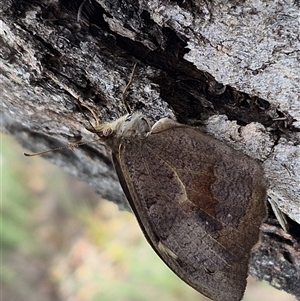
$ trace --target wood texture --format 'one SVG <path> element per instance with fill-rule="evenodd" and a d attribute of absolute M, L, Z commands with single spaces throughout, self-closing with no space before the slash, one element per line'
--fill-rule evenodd
<path fill-rule="evenodd" d="M 263 163 L 269 186 L 268 196 L 274 200 L 281 210 L 296 222 L 289 220 L 289 234 L 283 233 L 270 215 L 263 233 L 263 245 L 253 253 L 251 273 L 261 279 L 266 279 L 277 287 L 300 296 L 299 287 L 300 264 L 299 257 L 300 186 L 299 113 L 299 67 L 297 63 L 298 39 L 298 3 L 291 1 L 249 1 L 245 2 L 193 1 L 97 1 L 88 2 L 80 11 L 81 1 L 0 1 L 0 41 L 1 125 L 2 130 L 15 136 L 24 146 L 33 151 L 39 151 L 82 139 L 88 141 L 92 138 L 84 129 L 87 124 L 74 96 L 80 95 L 84 103 L 93 108 L 103 121 L 114 120 L 126 113 L 120 99 L 134 62 L 138 62 L 136 73 L 126 99 L 133 110 L 141 109 L 153 122 L 167 115 L 176 116 L 180 123 L 202 125 L 202 129 Z M 96 143 L 75 150 L 49 154 L 47 158 L 91 185 L 102 196 L 117 203 L 122 207 L 128 208 L 112 165 L 109 152 L 102 146 Z"/>

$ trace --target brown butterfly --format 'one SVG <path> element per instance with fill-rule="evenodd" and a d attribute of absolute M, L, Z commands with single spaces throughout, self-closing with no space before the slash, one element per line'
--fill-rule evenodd
<path fill-rule="evenodd" d="M 259 241 L 259 228 L 266 215 L 266 185 L 262 169 L 257 162 L 236 150 L 193 127 L 180 124 L 168 118 L 161 119 L 151 127 L 147 118 L 139 112 L 122 117 L 108 124 L 99 124 L 89 130 L 98 134 L 103 142 L 111 149 L 114 165 L 123 189 L 142 230 L 149 243 L 162 260 L 184 281 L 202 294 L 216 301 L 237 301 L 242 299 L 245 290 L 248 271 L 248 265 L 251 249 Z"/>

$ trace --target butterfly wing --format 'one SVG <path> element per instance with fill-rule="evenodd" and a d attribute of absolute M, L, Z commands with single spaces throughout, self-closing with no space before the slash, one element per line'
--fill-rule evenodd
<path fill-rule="evenodd" d="M 261 169 L 255 161 L 193 128 L 180 125 L 174 122 L 171 126 L 155 128 L 145 139 L 121 144 L 118 152 L 113 153 L 114 162 L 122 187 L 148 241 L 159 256 L 179 277 L 201 293 L 214 300 L 227 301 L 241 300 L 245 289 L 248 272 L 248 263 L 251 249 L 259 238 L 259 227 L 265 215 L 265 185 Z"/>

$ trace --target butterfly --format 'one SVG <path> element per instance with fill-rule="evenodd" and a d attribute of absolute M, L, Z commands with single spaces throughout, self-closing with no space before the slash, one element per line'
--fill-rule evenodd
<path fill-rule="evenodd" d="M 142 113 L 133 113 L 124 116 L 110 123 L 99 124 L 89 130 L 96 133 L 104 143 L 112 152 L 112 157 L 117 174 L 124 192 L 147 240 L 157 254 L 175 274 L 192 287 L 212 300 L 221 301 L 237 301 L 242 299 L 245 290 L 251 249 L 259 241 L 259 228 L 266 215 L 266 185 L 262 168 L 259 163 L 233 148 L 193 127 L 181 124 L 168 118 L 161 119 L 151 127 L 149 120 Z"/>

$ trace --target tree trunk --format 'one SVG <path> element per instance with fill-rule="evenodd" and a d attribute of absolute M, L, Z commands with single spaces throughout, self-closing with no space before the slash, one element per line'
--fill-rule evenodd
<path fill-rule="evenodd" d="M 112 120 L 126 113 L 122 100 L 122 92 L 129 79 L 134 63 L 137 67 L 125 100 L 133 112 L 141 109 L 153 122 L 165 116 L 176 117 L 179 122 L 192 125 L 200 125 L 203 130 L 262 162 L 269 183 L 268 198 L 288 216 L 289 234 L 281 229 L 270 210 L 269 217 L 262 227 L 262 241 L 252 252 L 250 273 L 258 278 L 267 280 L 274 286 L 300 297 L 300 248 L 299 244 L 300 202 L 300 143 L 299 65 L 297 61 L 298 8 L 293 1 L 192 1 L 104 1 L 0 1 L 1 19 L 1 71 L 2 130 L 17 137 L 21 144 L 34 152 L 64 145 L 68 142 L 92 140 L 92 136 L 85 128 L 87 115 L 92 118 L 83 105 L 89 106 L 104 121 Z M 109 152 L 100 143 L 93 143 L 73 150 L 67 149 L 45 155 L 51 161 L 93 186 L 100 195 L 124 208 L 129 208 L 114 171 Z M 78 105 L 78 97 L 83 106 Z"/>

